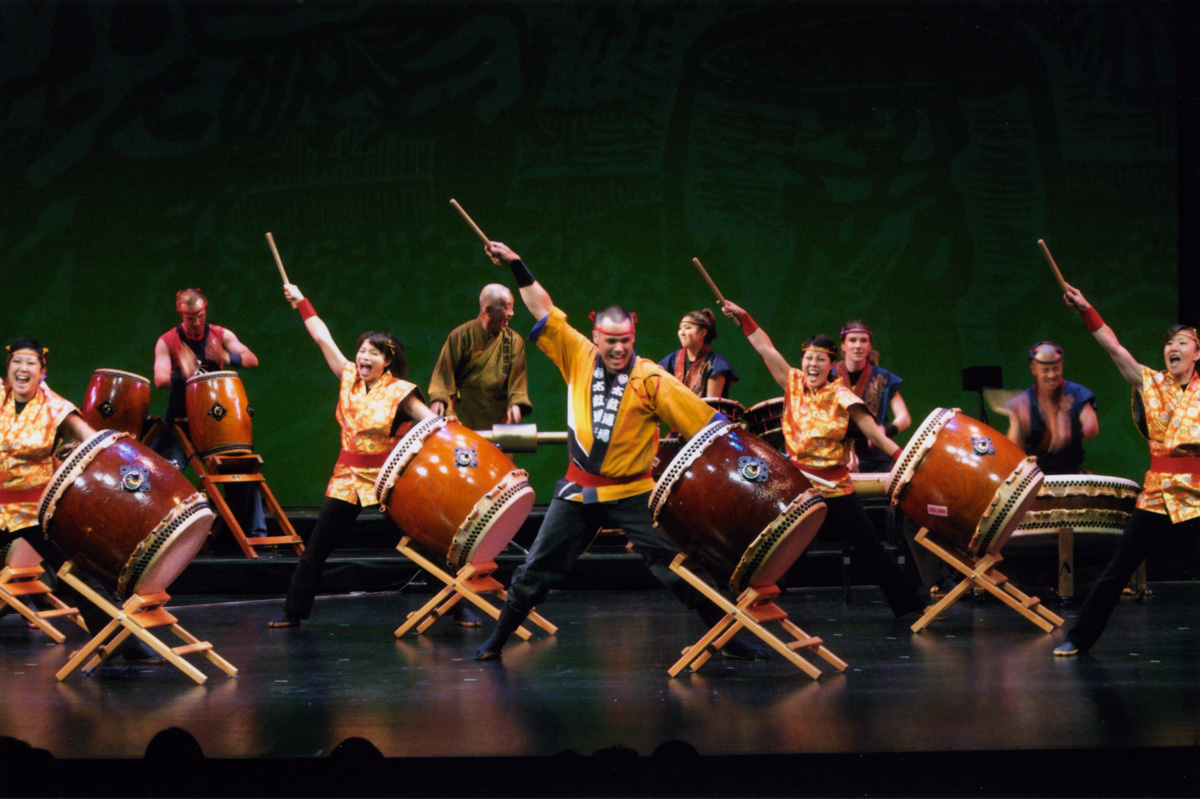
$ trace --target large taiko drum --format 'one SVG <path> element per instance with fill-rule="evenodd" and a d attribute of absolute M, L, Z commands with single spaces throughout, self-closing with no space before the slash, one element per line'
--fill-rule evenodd
<path fill-rule="evenodd" d="M 69 558 L 124 600 L 136 593 L 144 595 L 164 591 L 193 559 L 211 528 L 215 518 L 206 498 L 169 462 L 124 432 L 103 430 L 83 441 L 55 472 L 40 502 L 39 521 L 48 538 Z"/>
<path fill-rule="evenodd" d="M 775 585 L 813 540 L 826 515 L 824 498 L 782 454 L 739 424 L 721 420 L 707 425 L 685 444 L 658 481 L 649 502 L 654 521 L 687 554 L 705 562 L 737 595 L 749 587 L 760 588 Z"/>
<path fill-rule="evenodd" d="M 24 538 L 18 537 L 0 546 L 0 567 L 10 567 L 16 569 L 22 569 L 36 566 L 41 563 L 42 559 L 39 553 Z"/>
<path fill-rule="evenodd" d="M 784 452 L 786 447 L 782 426 L 782 421 L 784 406 L 784 397 L 777 397 L 762 401 L 746 409 L 742 418 L 748 430 L 766 441 L 777 451 Z"/>
<path fill-rule="evenodd" d="M 936 408 L 914 433 L 897 460 L 888 485 L 887 496 L 914 522 L 935 532 L 951 544 L 974 556 L 998 553 L 1036 499 L 1044 477 L 1032 456 L 1026 456 L 1023 451 L 998 431 L 961 413 L 960 409 Z"/>
<path fill-rule="evenodd" d="M 194 375 L 186 381 L 185 399 L 189 433 L 198 456 L 202 458 L 213 455 L 248 453 L 253 451 L 252 417 L 254 412 L 249 406 L 245 389 L 237 373 L 232 371 L 216 371 Z"/>
<path fill-rule="evenodd" d="M 80 411 L 84 420 L 95 429 L 111 429 L 126 432 L 135 437 L 141 436 L 149 411 L 151 396 L 151 383 L 145 377 L 121 370 L 102 368 L 95 371 L 90 379 Z"/>
<path fill-rule="evenodd" d="M 1134 481 L 1118 477 L 1089 474 L 1046 475 L 1037 496 L 1017 528 L 1013 536 L 1053 532 L 1068 527 L 1078 534 L 1121 534 L 1136 505 L 1141 486 Z"/>
<path fill-rule="evenodd" d="M 454 569 L 492 561 L 513 538 L 533 507 L 535 495 L 525 470 L 518 469 L 500 449 L 460 423 L 455 417 L 430 417 L 414 425 L 391 451 L 373 487 L 382 509 L 407 535 L 443 556 Z"/>

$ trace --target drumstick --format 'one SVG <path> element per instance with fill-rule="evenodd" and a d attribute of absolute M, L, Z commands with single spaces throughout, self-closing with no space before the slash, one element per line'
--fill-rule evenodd
<path fill-rule="evenodd" d="M 275 261 L 282 280 L 285 285 L 291 283 L 287 275 L 282 261 L 271 232 L 267 232 L 265 236 Z M 293 308 L 297 308 L 297 303 L 289 303 Z"/>
<path fill-rule="evenodd" d="M 449 203 L 454 207 L 485 245 L 489 243 L 489 239 L 456 200 L 452 198 Z"/>
<path fill-rule="evenodd" d="M 1068 286 L 1055 262 L 1055 261 L 1043 239 L 1040 239 L 1036 242 L 1041 249 L 1044 257 L 1051 268 L 1063 291 L 1067 292 Z"/>
<path fill-rule="evenodd" d="M 720 291 L 715 284 L 698 258 L 693 257 L 692 261 L 717 298 L 719 304 L 724 305 L 725 300 Z"/>

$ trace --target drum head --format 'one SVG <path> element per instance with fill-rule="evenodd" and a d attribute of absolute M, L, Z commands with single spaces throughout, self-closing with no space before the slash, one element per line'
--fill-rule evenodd
<path fill-rule="evenodd" d="M 28 541 L 19 537 L 0 548 L 0 566 L 22 569 L 34 567 L 42 562 L 42 558 Z"/>
<path fill-rule="evenodd" d="M 117 594 L 124 598 L 130 593 L 149 594 L 164 591 L 191 562 L 202 546 L 216 519 L 203 494 L 197 493 L 175 508 L 151 534 L 138 546 L 122 574 Z"/>

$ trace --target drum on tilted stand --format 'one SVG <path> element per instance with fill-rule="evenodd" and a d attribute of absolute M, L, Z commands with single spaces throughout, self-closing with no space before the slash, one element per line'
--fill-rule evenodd
<path fill-rule="evenodd" d="M 202 544 L 215 518 L 207 501 L 172 464 L 124 432 L 102 430 L 79 444 L 60 466 L 48 484 L 39 507 L 39 521 L 47 536 L 70 560 L 58 574 L 115 620 L 59 672 L 59 681 L 90 657 L 85 673 L 102 663 L 128 635 L 136 635 L 201 684 L 206 677 L 179 656 L 186 652 L 205 652 L 207 657 L 231 675 L 237 673 L 234 668 L 177 625 L 177 621 L 164 610 L 169 585 L 188 566 Z M 124 605 L 118 609 L 77 578 L 72 571 L 77 564 L 117 596 Z M 188 645 L 172 649 L 147 632 L 149 628 L 168 624 Z"/>
<path fill-rule="evenodd" d="M 496 619 L 500 612 L 480 595 L 490 593 L 506 598 L 502 585 L 490 576 L 496 570 L 495 557 L 507 546 L 531 512 L 535 497 L 526 472 L 517 468 L 511 459 L 490 442 L 458 422 L 456 418 L 437 416 L 415 423 L 392 449 L 373 487 L 382 510 L 405 533 L 397 549 L 443 582 L 447 586 L 394 633 L 398 638 L 415 626 L 420 634 L 464 598 Z M 455 572 L 451 574 L 410 546 L 413 541 L 432 551 Z M 557 628 L 533 613 L 529 618 L 552 634 Z M 522 627 L 517 632 L 527 639 L 530 633 Z"/>
<path fill-rule="evenodd" d="M 1041 605 L 1039 600 L 1025 595 L 993 567 L 1002 560 L 1001 550 L 1035 500 L 1044 477 L 1032 456 L 1028 456 L 1003 434 L 955 409 L 937 408 L 918 427 L 896 461 L 887 489 L 890 501 L 923 529 L 915 539 L 966 577 L 912 626 L 914 632 L 922 629 L 975 585 L 993 594 L 1047 632 L 1064 621 Z"/>
<path fill-rule="evenodd" d="M 65 642 L 65 636 L 52 625 L 49 620 L 58 617 L 67 617 L 85 630 L 88 630 L 77 608 L 70 607 L 54 595 L 51 588 L 41 580 L 44 570 L 41 566 L 42 557 L 26 539 L 18 537 L 0 547 L 0 601 L 18 612 L 33 626 L 45 633 L 58 643 Z M 36 597 L 42 597 L 51 607 L 42 611 L 28 601 Z"/>
<path fill-rule="evenodd" d="M 92 427 L 98 430 L 109 429 L 125 432 L 136 438 L 141 438 L 148 420 L 151 397 L 151 385 L 149 380 L 139 375 L 114 369 L 96 369 L 89 382 L 80 411 L 82 417 Z"/>
<path fill-rule="evenodd" d="M 772 446 L 737 423 L 725 419 L 708 425 L 692 436 L 666 468 L 650 496 L 649 505 L 654 521 L 683 552 L 670 567 L 728 614 L 668 671 L 673 676 L 689 665 L 696 671 L 744 626 L 814 679 L 822 673 L 794 651 L 805 646 L 842 671 L 847 665 L 826 649 L 821 641 L 801 631 L 772 600 L 780 593 L 776 584 L 813 540 L 826 515 L 824 498 L 794 466 Z M 737 597 L 735 605 L 686 567 L 688 558 L 701 562 L 720 578 Z M 781 640 L 764 625 L 776 620 L 796 639 L 789 644 Z"/>

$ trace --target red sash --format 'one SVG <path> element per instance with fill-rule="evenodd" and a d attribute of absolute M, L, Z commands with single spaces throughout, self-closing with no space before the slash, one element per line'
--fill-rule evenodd
<path fill-rule="evenodd" d="M 1169 474 L 1200 474 L 1200 456 L 1151 456 L 1150 471 Z"/>
<path fill-rule="evenodd" d="M 44 484 L 40 486 L 21 489 L 0 489 L 0 505 L 4 505 L 18 503 L 34 503 L 39 502 L 46 485 Z"/>
<path fill-rule="evenodd" d="M 354 468 L 367 469 L 371 468 L 375 469 L 382 468 L 390 455 L 391 450 L 375 453 L 356 453 L 349 451 L 341 450 L 336 464 Z"/>

